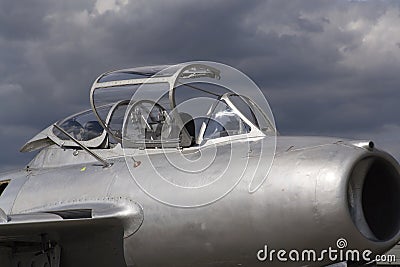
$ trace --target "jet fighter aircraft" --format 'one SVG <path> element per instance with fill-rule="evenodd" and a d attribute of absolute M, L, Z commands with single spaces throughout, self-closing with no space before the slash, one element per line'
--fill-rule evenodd
<path fill-rule="evenodd" d="M 191 62 L 170 66 L 156 66 L 126 69 L 104 73 L 95 80 L 90 91 L 91 109 L 73 115 L 52 124 L 21 147 L 22 152 L 39 151 L 24 170 L 0 174 L 0 266 L 139 266 L 193 266 L 325 266 L 339 262 L 367 264 L 366 258 L 350 259 L 344 257 L 347 251 L 368 252 L 369 257 L 386 252 L 400 240 L 400 166 L 392 156 L 376 148 L 373 142 L 324 137 L 282 136 L 277 132 L 271 111 L 262 94 L 248 77 L 221 64 L 206 62 Z M 333 257 L 326 252 L 333 248 L 337 251 Z"/>

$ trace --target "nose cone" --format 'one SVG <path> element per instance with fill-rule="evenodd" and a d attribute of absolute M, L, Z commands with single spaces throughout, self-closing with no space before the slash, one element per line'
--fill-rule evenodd
<path fill-rule="evenodd" d="M 343 239 L 347 241 L 345 250 L 370 251 L 372 260 L 375 255 L 384 253 L 394 246 L 400 239 L 400 167 L 396 160 L 388 154 L 374 148 L 356 147 L 345 144 L 328 144 L 321 146 L 312 146 L 283 153 L 276 159 L 267 184 L 272 187 L 279 185 L 282 189 L 279 194 L 275 194 L 275 198 L 279 199 L 282 209 L 276 211 L 276 216 L 281 218 L 280 225 L 274 225 L 274 229 L 281 229 L 282 239 L 276 243 L 282 247 L 288 246 L 302 251 L 311 248 L 322 251 L 330 247 L 337 248 L 336 242 Z M 284 243 L 285 238 L 289 238 L 290 242 Z"/>
<path fill-rule="evenodd" d="M 390 247 L 397 243 L 400 237 L 400 173 L 398 163 L 391 157 L 385 153 L 377 153 L 379 154 L 363 157 L 354 166 L 349 177 L 347 194 L 349 210 L 352 220 L 357 228 L 365 238 L 382 247 Z"/>
<path fill-rule="evenodd" d="M 332 245 L 339 238 L 347 239 L 348 245 L 345 249 L 370 250 L 372 255 L 381 254 L 387 251 L 400 241 L 400 167 L 396 160 L 387 153 L 378 150 L 338 148 L 342 151 L 333 156 L 320 172 L 316 188 L 317 200 L 317 218 L 327 231 L 322 231 Z"/>

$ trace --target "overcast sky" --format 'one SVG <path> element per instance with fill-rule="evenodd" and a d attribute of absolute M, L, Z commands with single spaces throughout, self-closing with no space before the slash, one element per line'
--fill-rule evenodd
<path fill-rule="evenodd" d="M 271 105 L 278 128 L 282 134 L 342 136 L 371 139 L 400 158 L 400 1 L 313 1 L 309 0 L 301 1 L 197 1 L 177 0 L 173 1 L 125 0 L 40 0 L 24 1 L 0 0 L 0 132 L 1 140 L 0 169 L 5 170 L 25 165 L 34 154 L 19 154 L 19 148 L 38 132 L 56 120 L 89 107 L 89 88 L 94 79 L 101 73 L 112 69 L 159 64 L 171 64 L 194 60 L 218 61 L 239 69 L 250 76 L 262 89 Z"/>

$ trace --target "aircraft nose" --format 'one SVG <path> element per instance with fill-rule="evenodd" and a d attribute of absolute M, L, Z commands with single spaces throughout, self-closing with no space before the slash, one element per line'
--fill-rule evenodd
<path fill-rule="evenodd" d="M 394 161 L 388 158 L 373 156 L 360 159 L 354 166 L 349 179 L 347 196 L 350 214 L 353 222 L 361 233 L 368 239 L 372 241 L 384 242 L 394 239 L 398 240 L 400 235 L 400 178 L 399 165 Z"/>

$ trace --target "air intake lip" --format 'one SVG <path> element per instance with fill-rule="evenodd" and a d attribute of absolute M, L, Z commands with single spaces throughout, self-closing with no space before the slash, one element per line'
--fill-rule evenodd
<path fill-rule="evenodd" d="M 357 228 L 364 236 L 372 241 L 386 241 L 390 240 L 398 235 L 400 230 L 400 175 L 396 163 L 388 159 L 374 155 L 363 158 L 357 161 L 352 170 L 348 186 L 348 200 L 349 210 L 353 221 Z"/>

